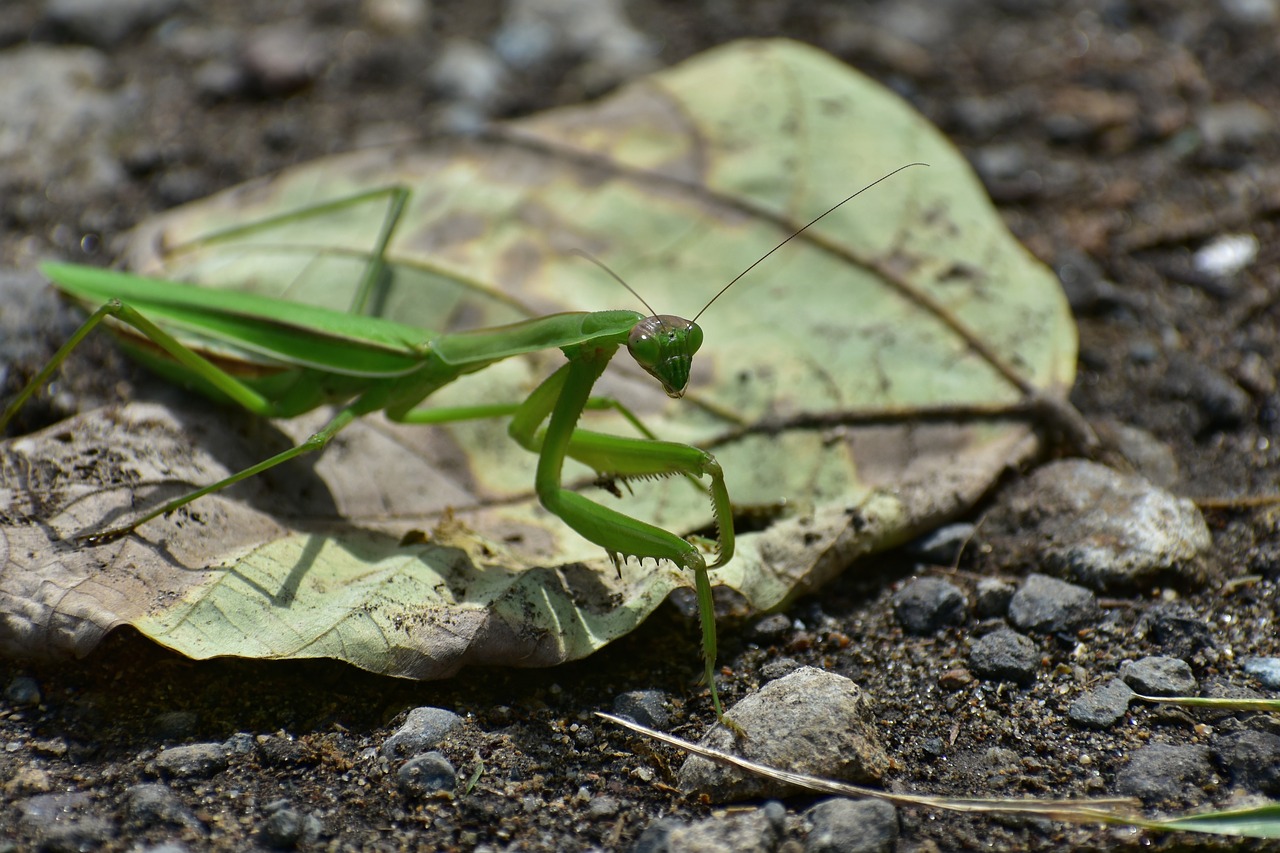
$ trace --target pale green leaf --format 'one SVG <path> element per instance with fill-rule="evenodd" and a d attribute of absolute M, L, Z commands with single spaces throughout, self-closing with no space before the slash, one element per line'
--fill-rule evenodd
<path fill-rule="evenodd" d="M 779 40 L 729 44 L 627 87 L 604 101 L 511 122 L 484 136 L 359 152 L 310 164 L 162 216 L 137 231 L 126 260 L 138 271 L 346 309 L 385 218 L 385 197 L 292 220 L 282 215 L 380 187 L 406 185 L 413 193 L 387 252 L 393 276 L 377 299 L 387 317 L 442 331 L 484 327 L 552 311 L 639 307 L 611 278 L 569 251 L 585 248 L 626 278 L 659 312 L 692 315 L 725 283 L 801 225 L 859 187 L 911 161 L 923 161 L 844 206 L 755 269 L 699 319 L 707 337 L 686 399 L 673 401 L 620 355 L 598 390 L 624 400 L 659 437 L 710 446 L 722 463 L 736 507 L 757 519 L 731 564 L 712 576 L 766 609 L 817 587 L 862 556 L 896 545 L 968 509 L 1006 468 L 1029 459 L 1039 447 L 1032 403 L 1064 398 L 1075 374 L 1075 331 L 1057 280 L 1010 236 L 963 157 L 901 99 L 814 48 Z M 503 421 L 432 428 L 393 426 L 374 418 L 343 433 L 314 469 L 294 465 L 261 484 L 205 500 L 117 545 L 88 549 L 49 545 L 49 530 L 70 534 L 101 523 L 111 500 L 128 507 L 138 484 L 202 483 L 268 455 L 263 443 L 239 440 L 225 411 L 183 417 L 131 406 L 8 444 L 9 465 L 82 472 L 74 482 L 52 476 L 39 496 L 12 494 L 5 591 L 14 596 L 5 645 L 30 651 L 44 644 L 83 651 L 114 624 L 130 624 L 190 656 L 339 657 L 371 670 L 423 677 L 444 676 L 471 662 L 542 665 L 583 656 L 632 628 L 686 578 L 670 566 L 627 565 L 620 580 L 602 552 L 541 509 L 531 495 L 535 459 L 509 440 Z M 620 501 L 595 488 L 597 499 L 684 535 L 704 530 L 710 521 L 706 496 L 679 479 L 635 485 Z M 437 394 L 440 404 L 520 400 L 564 358 L 552 351 L 466 376 Z M 324 421 L 320 414 L 276 425 L 298 441 Z M 634 434 L 617 416 L 589 412 L 592 429 Z M 92 448 L 109 448 L 114 467 L 75 465 Z M 208 239 L 223 229 L 266 220 L 270 226 Z M 577 467 L 568 476 L 590 490 L 591 473 Z"/>

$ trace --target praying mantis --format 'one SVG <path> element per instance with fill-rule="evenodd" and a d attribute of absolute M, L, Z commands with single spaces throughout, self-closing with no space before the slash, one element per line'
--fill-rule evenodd
<path fill-rule="evenodd" d="M 704 336 L 696 320 L 743 276 L 810 226 L 872 187 L 915 164 L 907 164 L 859 189 L 774 246 L 720 289 L 690 320 L 670 315 L 623 310 L 557 313 L 500 326 L 442 334 L 370 314 L 384 251 L 409 192 L 403 187 L 384 188 L 391 209 L 347 313 L 253 294 L 210 289 L 74 264 L 46 263 L 41 269 L 63 295 L 87 309 L 90 315 L 0 414 L 0 431 L 94 329 L 106 322 L 132 356 L 162 375 L 265 418 L 292 418 L 327 404 L 338 407 L 326 424 L 303 442 L 254 465 L 155 507 L 119 526 L 85 532 L 75 538 L 84 548 L 115 542 L 150 521 L 299 456 L 321 451 L 342 429 L 363 416 L 380 410 L 393 422 L 424 425 L 497 417 L 509 418 L 508 435 L 537 458 L 534 488 L 540 503 L 583 538 L 603 548 L 617 566 L 630 559 L 667 560 L 693 576 L 700 614 L 705 678 L 717 719 L 726 720 L 715 682 L 716 630 L 709 572 L 728 563 L 734 555 L 734 513 L 720 465 L 709 452 L 690 445 L 657 439 L 621 402 L 591 395 L 606 366 L 621 347 L 675 399 L 683 395 Z M 608 483 L 678 475 L 705 484 L 716 532 L 711 555 L 699 544 L 602 504 L 564 486 L 561 475 L 567 458 L 590 466 Z M 506 358 L 559 348 L 567 360 L 519 402 L 457 407 L 436 407 L 425 403 L 438 389 Z M 602 434 L 578 426 L 581 414 L 589 408 L 615 408 L 639 431 L 639 437 Z M 595 261 L 643 303 L 639 294 L 599 261 Z"/>

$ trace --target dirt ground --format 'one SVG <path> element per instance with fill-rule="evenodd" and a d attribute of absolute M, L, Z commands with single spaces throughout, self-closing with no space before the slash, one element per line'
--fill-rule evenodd
<path fill-rule="evenodd" d="M 1063 277 L 1081 332 L 1080 374 L 1071 401 L 1091 420 L 1111 419 L 1147 430 L 1171 450 L 1180 470 L 1172 490 L 1197 499 L 1275 493 L 1280 463 L 1276 442 L 1280 327 L 1278 255 L 1280 5 L 1266 0 L 1108 0 L 1104 2 L 702 2 L 636 0 L 625 12 L 663 66 L 739 37 L 783 35 L 815 44 L 893 87 L 939 126 L 975 163 L 1015 234 Z M 657 689 L 680 699 L 696 688 L 696 622 L 669 603 L 635 633 L 585 661 L 547 671 L 495 670 L 435 684 L 390 680 L 331 663 L 191 662 L 120 630 L 87 660 L 71 663 L 0 662 L 0 686 L 30 676 L 42 696 L 36 705 L 0 697 L 1 784 L 0 849 L 73 848 L 20 821 L 18 799 L 39 792 L 86 792 L 105 824 L 83 849 L 132 850 L 169 841 L 191 850 L 268 847 L 274 803 L 321 818 L 318 836 L 303 835 L 303 849 L 629 849 L 657 817 L 704 818 L 713 810 L 669 787 L 681 756 L 603 725 L 591 715 L 628 690 Z M 97 43 L 107 80 L 136 116 L 110 140 L 118 158 L 107 176 L 77 167 L 50 183 L 0 160 L 0 262 L 13 268 L 53 255 L 77 259 L 154 211 L 356 144 L 388 129 L 431 132 L 461 120 L 425 74 L 447 38 L 492 43 L 508 8 L 496 0 L 440 0 L 415 24 L 419 3 L 122 3 L 142 10 L 117 39 L 83 34 L 48 2 L 10 0 L 0 11 L 0 57 L 29 46 Z M 1070 724 L 1072 646 L 1047 638 L 1041 649 L 1048 672 L 1028 688 L 943 690 L 937 677 L 966 655 L 974 622 L 926 636 L 906 636 L 892 613 L 892 595 L 913 572 L 913 560 L 894 554 L 790 608 L 782 631 L 756 631 L 756 617 L 729 614 L 720 622 L 723 694 L 731 702 L 762 682 L 761 667 L 784 656 L 846 675 L 875 695 L 893 767 L 885 783 L 894 789 L 972 796 L 1104 794 L 1131 750 L 1149 741 L 1199 743 L 1208 736 L 1199 717 L 1136 707 L 1125 725 L 1095 732 Z M 1214 539 L 1202 585 L 1150 590 L 1105 601 L 1120 629 L 1094 637 L 1095 660 L 1136 658 L 1151 651 L 1131 630 L 1151 602 L 1175 597 L 1213 630 L 1216 643 L 1260 655 L 1280 656 L 1276 516 L 1261 508 L 1207 512 Z M 903 810 L 898 850 L 1237 849 L 1229 839 Z M 444 750 L 464 778 L 483 765 L 483 776 L 466 795 L 407 798 L 374 754 L 408 708 L 449 707 L 467 720 Z M 196 820 L 185 825 L 123 818 L 126 788 L 158 777 L 154 759 L 163 745 L 225 739 L 246 732 L 259 746 L 215 776 L 172 784 Z M 569 52 L 504 82 L 484 107 L 494 116 L 519 115 L 601 93 L 627 69 Z M 105 401 L 149 382 L 101 347 L 93 377 L 27 415 L 26 429 Z M 1225 233 L 1255 236 L 1258 258 L 1238 275 L 1214 276 L 1196 265 L 1194 252 Z M 217 62 L 220 40 L 246 38 L 286 19 L 305 35 L 264 59 Z M 1009 746 L 1022 758 L 1016 773 L 989 774 L 958 757 Z M 1019 573 L 973 548 L 960 565 L 959 583 Z M 712 720 L 677 703 L 670 729 L 694 737 Z M 1255 688 L 1235 667 L 1200 661 L 1199 677 Z M 791 800 L 786 849 L 802 849 L 801 800 Z M 953 739 L 956 720 L 966 724 L 953 761 L 930 745 Z M 1214 783 L 1194 805 L 1225 803 L 1230 786 Z"/>

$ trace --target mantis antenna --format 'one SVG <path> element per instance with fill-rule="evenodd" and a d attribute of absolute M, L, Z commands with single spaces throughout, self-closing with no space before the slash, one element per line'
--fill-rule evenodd
<path fill-rule="evenodd" d="M 722 295 L 749 272 L 796 237 L 831 213 L 863 193 L 906 169 L 916 166 L 929 166 L 921 162 L 914 162 L 899 167 L 861 188 L 856 192 L 837 203 L 788 236 L 763 255 L 758 258 L 720 289 L 688 323 L 693 323 Z M 577 248 L 572 248 L 567 253 L 584 258 L 603 270 L 641 302 L 651 315 L 656 316 L 656 312 L 642 296 L 620 276 L 602 261 L 584 250 Z"/>
<path fill-rule="evenodd" d="M 582 249 L 575 248 L 569 250 L 569 254 L 575 255 L 583 258 L 598 266 L 608 274 L 641 302 L 651 315 L 656 315 L 656 312 L 642 296 L 623 279 L 608 266 L 604 262 Z"/>
<path fill-rule="evenodd" d="M 694 317 L 691 322 L 695 322 L 714 302 L 737 282 L 758 265 L 793 239 L 834 211 L 871 188 L 905 170 L 914 166 L 927 166 L 928 164 L 920 162 L 914 162 L 899 167 L 876 180 L 868 184 L 830 208 L 791 234 L 747 267 L 724 286 L 712 297 Z"/>

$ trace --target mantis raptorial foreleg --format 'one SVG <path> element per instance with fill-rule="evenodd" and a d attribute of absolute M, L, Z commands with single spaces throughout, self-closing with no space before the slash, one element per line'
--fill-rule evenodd
<path fill-rule="evenodd" d="M 622 438 L 576 429 L 576 424 L 594 385 L 618 347 L 586 345 L 570 351 L 570 361 L 540 385 L 513 416 L 509 430 L 516 442 L 539 454 L 535 485 L 541 503 L 586 539 L 603 547 L 617 561 L 628 557 L 666 559 L 694 574 L 702 626 L 705 676 L 717 716 L 724 717 L 715 682 L 716 639 L 713 602 L 706 560 L 693 544 L 669 532 L 606 507 L 562 486 L 562 469 L 566 456 L 572 456 L 605 474 L 623 477 L 678 475 L 708 476 L 715 521 L 719 535 L 719 552 L 712 569 L 731 560 L 734 549 L 732 511 L 721 468 L 712 455 L 691 446 L 649 439 Z M 537 428 L 550 417 L 545 431 Z"/>

